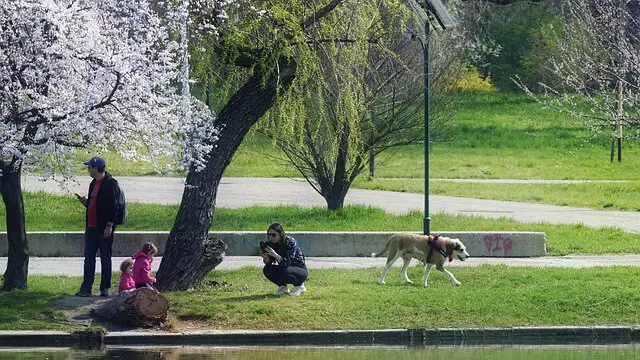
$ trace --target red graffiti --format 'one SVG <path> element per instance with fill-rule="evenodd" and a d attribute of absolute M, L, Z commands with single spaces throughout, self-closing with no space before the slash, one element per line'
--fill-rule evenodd
<path fill-rule="evenodd" d="M 508 256 L 513 247 L 513 243 L 511 239 L 502 234 L 485 234 L 483 238 L 486 247 L 489 252 L 494 253 L 501 251 L 503 251 L 504 256 Z"/>

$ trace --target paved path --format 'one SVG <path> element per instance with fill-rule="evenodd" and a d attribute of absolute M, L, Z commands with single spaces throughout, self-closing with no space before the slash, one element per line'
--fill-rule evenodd
<path fill-rule="evenodd" d="M 640 233 L 640 212 L 600 211 L 582 208 L 502 201 L 431 195 L 430 200 L 430 214 L 441 213 L 456 215 L 473 215 L 494 218 L 505 217 L 524 222 L 546 222 L 556 224 L 565 224 L 580 223 L 592 228 L 609 227 L 616 227 L 627 231 Z M 291 204 L 309 207 L 316 206 L 326 206 L 325 200 L 310 187 L 304 180 L 284 178 L 223 178 L 220 185 L 216 206 L 227 208 L 240 208 L 254 205 L 271 206 L 282 204 Z M 132 177 L 118 177 L 129 201 L 166 204 L 176 204 L 180 202 L 184 184 L 182 178 Z M 356 189 L 351 189 L 345 199 L 345 204 L 360 204 L 379 207 L 392 214 L 404 214 L 411 210 L 424 211 L 424 196 L 420 194 Z M 70 186 L 68 190 L 62 190 L 55 181 L 42 182 L 35 177 L 29 176 L 23 179 L 23 189 L 31 191 L 38 190 L 60 194 L 85 193 L 90 179 L 86 177 L 78 178 L 81 183 Z M 513 180 L 501 180 L 507 182 Z"/>
<path fill-rule="evenodd" d="M 634 255 L 613 255 L 567 256 L 527 258 L 491 258 L 487 257 L 469 258 L 466 262 L 455 261 L 447 265 L 447 267 L 458 267 L 479 266 L 485 264 L 515 266 L 552 267 L 582 268 L 587 267 L 620 265 L 625 266 L 640 266 L 640 254 Z M 66 257 L 62 258 L 44 257 L 29 257 L 29 275 L 82 276 L 83 257 Z M 306 263 L 309 269 L 334 268 L 363 268 L 376 267 L 381 268 L 385 262 L 386 258 L 348 257 L 306 257 Z M 216 268 L 220 270 L 237 269 L 246 266 L 262 266 L 261 258 L 255 256 L 227 256 L 223 262 Z M 113 257 L 112 262 L 113 273 L 119 273 L 119 265 L 125 258 L 123 257 Z M 157 271 L 162 258 L 158 256 L 152 264 L 152 271 Z M 0 269 L 6 269 L 7 257 L 0 257 Z M 393 266 L 398 267 L 402 265 L 402 261 L 398 260 Z M 96 271 L 100 272 L 100 266 L 96 265 Z M 414 260 L 413 265 L 419 264 Z"/>

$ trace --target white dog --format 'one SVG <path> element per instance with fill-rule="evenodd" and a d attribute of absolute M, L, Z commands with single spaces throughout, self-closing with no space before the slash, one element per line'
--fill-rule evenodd
<path fill-rule="evenodd" d="M 381 252 L 372 254 L 372 257 L 379 257 L 388 251 L 387 261 L 380 278 L 380 283 L 385 285 L 385 278 L 388 271 L 393 264 L 399 257 L 403 258 L 404 264 L 402 270 L 403 278 L 409 283 L 413 283 L 408 277 L 406 272 L 412 257 L 420 261 L 425 263 L 425 271 L 422 280 L 422 286 L 427 286 L 427 280 L 433 265 L 438 270 L 447 275 L 456 286 L 461 284 L 452 273 L 443 268 L 447 259 L 451 261 L 456 258 L 462 261 L 469 257 L 464 245 L 459 239 L 437 236 L 433 237 L 409 233 L 400 233 L 391 236 L 385 247 Z"/>

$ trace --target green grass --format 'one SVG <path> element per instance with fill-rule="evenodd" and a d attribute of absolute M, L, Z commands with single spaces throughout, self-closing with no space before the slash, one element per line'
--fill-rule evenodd
<path fill-rule="evenodd" d="M 236 209 L 216 208 L 214 224 L 211 230 L 228 231 L 264 231 L 266 224 L 278 221 L 289 231 L 414 231 L 418 232 L 422 230 L 423 213 L 414 210 L 404 215 L 388 214 L 378 208 L 359 206 L 348 206 L 340 211 L 329 211 L 324 208 L 303 208 L 295 206 L 255 207 Z M 507 218 L 492 219 L 474 216 L 453 215 L 432 214 L 432 223 L 436 226 L 433 231 L 528 231 L 545 232 L 547 236 L 547 248 L 549 255 L 563 255 L 575 253 L 590 254 L 623 253 L 640 253 L 640 234 L 629 233 L 612 228 L 604 229 L 591 229 L 579 224 L 569 225 L 555 225 L 547 223 L 523 223 Z M 84 210 L 73 197 L 26 192 L 24 197 L 27 231 L 84 231 Z M 129 218 L 126 225 L 119 227 L 119 231 L 170 231 L 179 207 L 168 205 L 129 203 Z M 0 231 L 6 231 L 6 222 L 3 207 L 0 203 Z"/>
<path fill-rule="evenodd" d="M 431 178 L 501 178 L 524 179 L 613 179 L 640 180 L 640 147 L 637 141 L 624 141 L 623 163 L 609 163 L 610 138 L 606 136 L 595 136 L 579 121 L 542 107 L 526 95 L 509 93 L 473 94 L 457 94 L 459 107 L 452 121 L 451 141 L 433 143 L 430 158 Z M 276 159 L 283 157 L 278 149 L 268 140 L 256 133 L 250 133 L 243 142 L 224 174 L 229 177 L 296 177 L 301 176 L 293 168 Z M 376 158 L 376 177 L 387 178 L 424 178 L 424 160 L 423 145 L 403 147 L 383 154 Z M 107 159 L 109 168 L 115 175 L 124 176 L 155 175 L 157 170 L 147 163 L 125 161 L 112 153 L 101 154 Z M 166 159 L 160 162 L 160 175 L 183 175 L 182 171 Z M 79 160 L 93 156 L 91 150 L 78 151 Z M 81 175 L 87 173 L 78 160 L 77 171 Z"/>
<path fill-rule="evenodd" d="M 71 330 L 75 328 L 59 321 L 66 319 L 60 310 L 53 310 L 49 305 L 51 300 L 60 297 L 73 295 L 82 278 L 30 276 L 28 280 L 29 291 L 16 290 L 9 292 L 0 292 L 0 330 Z"/>
<path fill-rule="evenodd" d="M 452 286 L 447 277 L 437 272 L 430 275 L 428 288 L 405 284 L 401 278 L 399 268 L 392 269 L 387 276 L 387 285 L 377 284 L 381 268 L 313 270 L 305 284 L 309 291 L 298 298 L 285 297 L 275 300 L 270 296 L 275 286 L 263 279 L 260 268 L 250 267 L 235 271 L 213 271 L 209 278 L 219 282 L 228 282 L 230 286 L 197 289 L 187 292 L 187 296 L 181 293 L 168 293 L 172 306 L 178 316 L 189 316 L 207 320 L 213 327 L 243 329 L 345 329 L 496 326 L 637 324 L 640 319 L 640 309 L 635 305 L 640 298 L 635 288 L 635 279 L 640 273 L 640 269 L 631 267 L 579 269 L 509 268 L 505 266 L 483 266 L 476 268 L 456 268 L 452 270 L 463 285 L 459 287 Z M 422 277 L 423 266 L 409 268 L 408 276 L 417 281 Z M 264 319 L 279 319 L 275 323 Z"/>
<path fill-rule="evenodd" d="M 167 293 L 178 327 L 191 325 L 208 329 L 354 329 L 381 328 L 560 325 L 636 325 L 640 321 L 636 280 L 640 274 L 637 267 L 600 267 L 584 269 L 554 268 L 516 268 L 486 265 L 475 268 L 453 268 L 463 286 L 454 288 L 442 274 L 433 272 L 428 289 L 402 283 L 397 267 L 388 272 L 387 285 L 376 284 L 381 269 L 313 269 L 306 285 L 310 291 L 298 298 L 272 298 L 274 286 L 266 281 L 257 267 L 211 272 L 200 287 L 189 291 Z M 456 115 L 452 141 L 434 144 L 430 156 L 431 178 L 585 179 L 634 180 L 628 183 L 563 185 L 504 185 L 431 182 L 433 194 L 516 200 L 635 211 L 640 208 L 633 195 L 638 193 L 640 147 L 634 142 L 625 142 L 624 163 L 609 163 L 609 138 L 595 137 L 577 122 L 540 107 L 525 96 L 510 94 L 464 95 L 468 100 Z M 215 230 L 264 230 L 264 225 L 278 219 L 289 231 L 421 231 L 423 215 L 419 211 L 396 217 L 373 208 L 350 206 L 339 212 L 283 206 L 274 208 L 254 207 L 236 210 L 217 208 L 215 215 Z M 541 231 L 546 233 L 549 255 L 621 253 L 640 253 L 640 234 L 632 234 L 613 229 L 590 229 L 580 225 L 527 224 L 504 218 L 499 219 L 436 214 L 431 217 L 437 231 Z M 49 301 L 61 296 L 71 296 L 77 289 L 80 278 L 35 276 L 29 279 L 29 291 L 0 292 L 0 329 L 24 330 L 39 329 L 68 329 L 69 325 L 58 321 L 62 313 L 49 309 Z M 85 212 L 72 197 L 25 193 L 27 231 L 82 231 Z M 354 186 L 422 192 L 424 158 L 421 146 L 409 146 L 380 156 L 376 161 L 376 176 L 382 178 L 412 178 L 416 179 L 359 181 Z M 273 161 L 279 152 L 268 141 L 254 134 L 246 139 L 224 176 L 279 177 L 299 176 L 293 169 Z M 119 230 L 170 230 L 178 207 L 130 203 L 130 221 Z M 126 162 L 110 154 L 105 154 L 115 176 L 152 174 L 150 165 Z M 422 277 L 422 267 L 410 267 L 409 276 L 417 281 Z M 167 162 L 169 168 L 161 174 L 182 174 Z M 0 218 L 0 231 L 6 230 L 5 218 Z M 79 165 L 78 173 L 87 172 Z M 0 217 L 6 214 L 0 206 Z"/>
<path fill-rule="evenodd" d="M 623 163 L 609 163 L 611 138 L 604 136 L 595 136 L 581 123 L 540 105 L 525 95 L 506 93 L 487 94 L 459 94 L 462 100 L 452 123 L 451 141 L 433 143 L 430 155 L 430 169 L 432 178 L 495 178 L 518 179 L 609 179 L 640 180 L 640 147 L 636 141 L 624 141 Z M 279 154 L 269 141 L 262 139 L 256 134 L 248 137 L 225 173 L 226 176 L 251 176 L 260 177 L 283 176 L 299 176 L 296 172 L 271 160 Z M 383 154 L 376 159 L 376 177 L 389 178 L 424 178 L 424 154 L 422 145 L 403 147 Z"/>
<path fill-rule="evenodd" d="M 448 181 L 431 181 L 429 185 L 429 191 L 431 195 L 441 195 L 472 198 L 502 200 L 533 203 L 538 203 L 589 208 L 601 210 L 640 211 L 640 198 L 630 195 L 640 193 L 640 181 L 599 183 L 555 184 L 508 184 L 453 182 Z M 418 193 L 424 194 L 424 179 L 376 179 L 361 179 L 355 183 L 354 187 L 365 189 L 394 191 Z"/>
<path fill-rule="evenodd" d="M 599 267 L 583 269 L 559 268 L 528 268 L 484 265 L 479 267 L 451 267 L 452 271 L 464 285 L 454 287 L 447 277 L 436 271 L 430 275 L 428 288 L 407 284 L 401 279 L 399 266 L 388 272 L 386 286 L 377 283 L 382 268 L 354 269 L 313 269 L 305 284 L 309 291 L 299 297 L 274 298 L 271 294 L 276 287 L 265 279 L 259 267 L 247 267 L 237 270 L 214 270 L 205 279 L 202 286 L 183 292 L 166 292 L 177 330 L 189 328 L 213 329 L 377 329 L 381 328 L 480 327 L 565 325 L 637 325 L 640 321 L 640 294 L 636 289 L 636 280 L 640 275 L 638 267 Z M 69 329 L 69 325 L 59 322 L 61 314 L 50 310 L 47 306 L 51 300 L 61 296 L 72 296 L 81 278 L 34 276 L 29 279 L 30 290 L 0 293 L 0 330 Z M 423 266 L 411 266 L 408 271 L 408 276 L 419 283 Z"/>

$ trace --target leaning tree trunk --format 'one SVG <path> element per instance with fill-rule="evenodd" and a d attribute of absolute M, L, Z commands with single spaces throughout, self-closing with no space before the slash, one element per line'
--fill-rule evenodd
<path fill-rule="evenodd" d="M 192 166 L 187 177 L 184 192 L 175 222 L 169 236 L 157 276 L 157 288 L 162 291 L 171 290 L 185 290 L 200 282 L 206 274 L 218 265 L 222 260 L 226 246 L 220 240 L 208 237 L 208 230 L 212 224 L 218 187 L 223 173 L 247 132 L 275 103 L 278 90 L 285 91 L 290 85 L 296 76 L 296 65 L 294 61 L 281 59 L 279 73 L 270 75 L 265 84 L 261 76 L 252 76 L 231 98 L 217 116 L 215 126 L 220 132 L 212 150 L 207 155 L 205 168 L 197 172 Z"/>
<path fill-rule="evenodd" d="M 25 227 L 25 216 L 20 176 L 21 174 L 21 162 L 15 167 L 13 163 L 7 164 L 0 160 L 0 168 L 2 172 L 0 175 L 0 189 L 5 207 L 8 245 L 8 260 L 3 282 L 0 291 L 10 291 L 16 289 L 27 289 L 27 281 L 29 256 L 28 245 Z"/>

